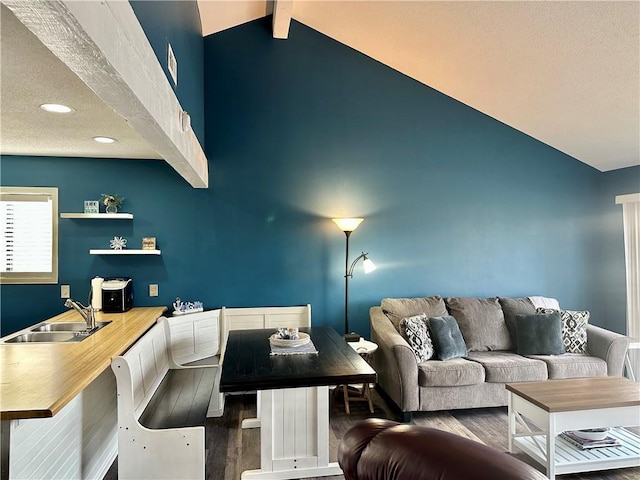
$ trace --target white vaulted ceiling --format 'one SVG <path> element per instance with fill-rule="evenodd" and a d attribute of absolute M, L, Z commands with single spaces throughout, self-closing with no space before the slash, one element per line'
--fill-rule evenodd
<path fill-rule="evenodd" d="M 640 1 L 392 1 L 327 1 L 293 0 L 292 18 L 399 71 L 602 171 L 640 164 Z M 272 13 L 271 2 L 198 0 L 205 36 Z"/>

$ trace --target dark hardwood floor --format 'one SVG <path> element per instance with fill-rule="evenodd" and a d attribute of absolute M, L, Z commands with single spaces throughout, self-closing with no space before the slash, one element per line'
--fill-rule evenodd
<path fill-rule="evenodd" d="M 207 475 L 209 480 L 238 480 L 242 471 L 249 469 L 256 469 L 260 467 L 259 454 L 260 450 L 259 429 L 241 430 L 241 423 L 244 418 L 253 418 L 256 412 L 255 395 L 231 395 L 226 398 L 224 417 L 208 419 L 206 427 L 207 455 Z M 507 452 L 507 408 L 495 408 L 416 413 L 413 417 L 412 423 L 443 429 L 484 443 L 503 452 Z M 367 402 L 351 402 L 351 414 L 347 416 L 340 396 L 331 395 L 330 420 L 331 425 L 330 436 L 331 460 L 336 461 L 337 448 L 340 440 L 346 431 L 359 420 L 371 417 L 399 420 L 399 415 L 377 392 L 373 390 L 374 414 L 369 413 Z M 637 480 L 640 476 L 640 467 L 633 468 L 558 476 L 558 480 Z M 105 480 L 117 480 L 117 459 L 105 478 Z M 537 466 L 523 454 L 514 455 L 527 463 Z M 332 480 L 343 479 L 343 476 L 323 477 Z"/>

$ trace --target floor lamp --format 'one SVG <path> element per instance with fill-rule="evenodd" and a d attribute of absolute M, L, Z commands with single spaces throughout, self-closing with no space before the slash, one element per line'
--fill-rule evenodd
<path fill-rule="evenodd" d="M 333 220 L 336 224 L 345 234 L 346 239 L 345 262 L 345 293 L 344 316 L 344 336 L 346 341 L 353 342 L 358 342 L 361 337 L 357 334 L 349 332 L 348 307 L 349 279 L 353 277 L 353 272 L 357 263 L 361 258 L 363 261 L 363 266 L 365 273 L 369 273 L 377 268 L 367 256 L 368 254 L 363 252 L 349 265 L 349 238 L 351 234 L 359 225 L 365 219 L 361 218 L 334 218 Z"/>

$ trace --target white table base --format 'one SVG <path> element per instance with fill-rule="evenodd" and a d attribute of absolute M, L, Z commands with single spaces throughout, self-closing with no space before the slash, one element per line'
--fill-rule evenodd
<path fill-rule="evenodd" d="M 257 391 L 256 394 L 257 395 L 256 402 L 256 406 L 257 410 L 256 414 L 256 418 L 248 418 L 243 420 L 241 424 L 241 429 L 247 429 L 260 428 L 261 422 L 260 423 L 261 400 L 260 401 L 261 395 L 261 391 Z"/>
<path fill-rule="evenodd" d="M 584 451 L 556 436 L 563 431 L 608 426 L 635 426 L 638 422 L 638 406 L 594 409 L 551 413 L 508 391 L 508 447 L 510 453 L 514 453 L 516 447 L 545 467 L 547 477 L 551 480 L 555 480 L 555 475 L 588 471 L 640 466 L 640 436 L 621 428 L 612 428 L 611 435 L 621 440 L 622 446 Z M 524 421 L 522 416 L 532 421 L 540 430 L 532 431 Z M 525 427 L 526 433 L 516 433 L 517 423 Z"/>
<path fill-rule="evenodd" d="M 273 480 L 342 475 L 342 471 L 336 462 L 329 463 L 329 395 L 327 385 L 318 387 L 294 388 L 261 391 L 258 400 L 261 446 L 261 468 L 257 470 L 249 470 L 242 473 L 241 478 L 245 480 L 254 479 Z"/>

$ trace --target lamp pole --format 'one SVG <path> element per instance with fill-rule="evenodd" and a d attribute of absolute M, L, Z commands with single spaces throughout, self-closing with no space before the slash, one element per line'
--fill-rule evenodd
<path fill-rule="evenodd" d="M 345 266 L 345 289 L 344 324 L 344 331 L 345 335 L 349 333 L 348 316 L 348 301 L 349 279 L 349 238 L 352 231 L 345 231 L 346 241 Z"/>
<path fill-rule="evenodd" d="M 346 341 L 356 341 L 359 339 L 359 335 L 349 335 L 348 310 L 348 298 L 349 278 L 352 276 L 355 265 L 360 258 L 366 258 L 364 253 L 360 256 L 349 267 L 349 239 L 351 232 L 355 230 L 364 219 L 362 218 L 332 218 L 333 222 L 345 233 L 346 240 L 345 249 L 345 294 L 344 317 L 344 333 Z"/>

